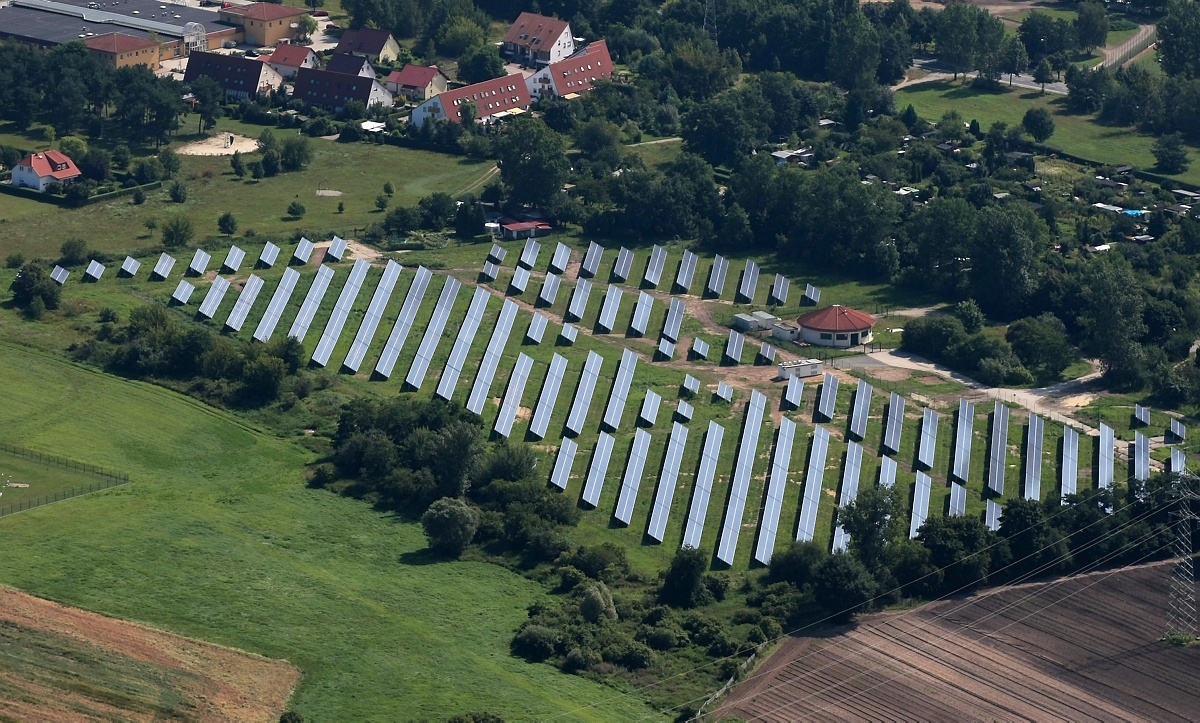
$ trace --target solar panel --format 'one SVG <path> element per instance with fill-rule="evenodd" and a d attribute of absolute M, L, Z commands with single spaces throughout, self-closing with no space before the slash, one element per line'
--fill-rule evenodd
<path fill-rule="evenodd" d="M 552 273 L 548 273 L 545 278 L 543 285 L 539 294 L 538 301 L 546 306 L 550 306 L 554 304 L 560 285 L 560 278 Z"/>
<path fill-rule="evenodd" d="M 838 391 L 838 378 L 827 372 L 824 374 L 818 402 L 817 412 L 827 420 L 831 421 L 835 412 L 837 391 Z"/>
<path fill-rule="evenodd" d="M 916 538 L 927 517 L 932 485 L 932 479 L 923 472 L 917 472 L 914 490 L 914 499 L 910 523 L 910 538 Z"/>
<path fill-rule="evenodd" d="M 870 384 L 860 379 L 855 393 L 849 430 L 851 434 L 859 440 L 865 439 L 866 431 L 873 388 Z"/>
<path fill-rule="evenodd" d="M 884 487 L 891 488 L 894 486 L 897 469 L 897 463 L 890 457 L 884 455 L 881 459 L 880 476 L 879 484 Z"/>
<path fill-rule="evenodd" d="M 539 313 L 533 313 L 531 320 L 525 335 L 525 339 L 534 344 L 540 344 L 549 321 L 547 317 Z"/>
<path fill-rule="evenodd" d="M 703 359 L 707 359 L 710 349 L 708 342 L 696 336 L 693 340 L 691 353 L 694 358 Z"/>
<path fill-rule="evenodd" d="M 1150 466 L 1150 451 L 1148 438 L 1142 432 L 1136 432 L 1133 446 L 1134 456 L 1133 474 L 1135 480 L 1142 481 L 1147 481 L 1149 477 Z"/>
<path fill-rule="evenodd" d="M 1181 474 L 1186 471 L 1186 454 L 1181 450 L 1177 448 L 1172 448 L 1171 453 L 1168 471 L 1173 474 Z"/>
<path fill-rule="evenodd" d="M 700 383 L 698 379 L 691 375 L 685 375 L 685 379 L 683 385 L 684 389 L 693 394 L 697 393 L 700 388 Z"/>
<path fill-rule="evenodd" d="M 527 268 L 519 267 L 515 271 L 512 279 L 510 282 L 510 288 L 514 289 L 519 293 L 524 293 L 528 285 L 530 274 Z"/>
<path fill-rule="evenodd" d="M 769 293 L 769 302 L 773 301 L 777 304 L 785 304 L 787 299 L 790 283 L 789 279 L 781 274 L 776 274 L 774 282 Z"/>
<path fill-rule="evenodd" d="M 929 408 L 925 408 L 921 428 L 921 433 L 918 451 L 917 462 L 929 469 L 933 468 L 936 449 L 937 427 L 939 415 Z"/>
<path fill-rule="evenodd" d="M 644 281 L 652 287 L 657 287 L 660 282 L 662 273 L 664 269 L 667 257 L 666 250 L 655 244 L 652 249 L 650 258 L 648 262 L 644 276 Z"/>
<path fill-rule="evenodd" d="M 805 293 L 804 298 L 808 301 L 813 304 L 819 303 L 821 293 L 819 289 L 808 283 Z"/>
<path fill-rule="evenodd" d="M 341 291 L 311 358 L 315 362 L 324 368 L 330 356 L 341 335 L 345 323 L 370 269 L 370 264 L 364 259 L 358 259 L 352 268 L 348 278 Z"/>
<path fill-rule="evenodd" d="M 173 299 L 181 304 L 187 304 L 193 292 L 195 287 L 190 283 L 185 280 L 181 280 L 172 295 Z"/>
<path fill-rule="evenodd" d="M 623 477 L 621 491 L 619 495 L 615 517 L 626 525 L 630 523 L 645 464 L 647 457 L 651 438 L 649 433 L 639 428 L 635 433 L 630 455 Z"/>
<path fill-rule="evenodd" d="M 507 250 L 498 244 L 493 244 L 486 259 L 498 264 L 502 264 L 506 256 Z"/>
<path fill-rule="evenodd" d="M 550 482 L 561 489 L 565 490 L 568 483 L 571 470 L 578 447 L 574 441 L 564 436 L 561 443 L 551 477 Z"/>
<path fill-rule="evenodd" d="M 620 303 L 622 296 L 622 292 L 620 288 L 614 285 L 610 285 L 606 292 L 599 317 L 598 324 L 603 332 L 611 332 L 616 322 L 616 317 L 619 310 Z"/>
<path fill-rule="evenodd" d="M 346 241 L 335 235 L 331 241 L 326 253 L 327 257 L 340 262 L 348 246 Z"/>
<path fill-rule="evenodd" d="M 125 275 L 131 277 L 137 274 L 141 264 L 139 261 L 128 255 L 122 264 L 120 271 Z"/>
<path fill-rule="evenodd" d="M 698 258 L 692 251 L 685 251 L 674 283 L 676 289 L 679 289 L 681 293 L 688 293 L 692 284 L 695 270 L 697 266 Z"/>
<path fill-rule="evenodd" d="M 533 269 L 540 251 L 541 245 L 532 238 L 528 238 L 518 261 L 518 266 L 522 266 L 528 269 Z"/>
<path fill-rule="evenodd" d="M 645 421 L 646 424 L 653 425 L 656 420 L 661 401 L 661 397 L 655 392 L 648 389 L 639 414 L 639 419 Z"/>
<path fill-rule="evenodd" d="M 291 268 L 286 268 L 279 284 L 276 288 L 265 312 L 254 333 L 253 338 L 258 341 L 265 343 L 270 339 L 276 327 L 300 277 L 299 272 Z"/>
<path fill-rule="evenodd" d="M 258 263 L 267 268 L 272 267 L 275 263 L 281 250 L 280 247 L 271 242 L 267 242 L 259 256 Z"/>
<path fill-rule="evenodd" d="M 688 433 L 687 428 L 676 422 L 673 426 L 658 484 L 658 490 L 652 511 L 648 531 L 649 536 L 659 542 L 663 540 L 677 481 L 678 473 Z"/>
<path fill-rule="evenodd" d="M 828 450 L 829 434 L 825 427 L 817 426 L 815 432 L 807 471 L 802 506 L 797 531 L 796 541 L 811 541 L 814 536 Z"/>
<path fill-rule="evenodd" d="M 690 422 L 694 414 L 694 407 L 686 401 L 680 400 L 677 407 L 676 413 L 684 422 Z"/>
<path fill-rule="evenodd" d="M 653 306 L 653 297 L 643 291 L 639 293 L 639 298 L 634 311 L 631 323 L 631 327 L 637 334 L 641 335 L 645 334 Z"/>
<path fill-rule="evenodd" d="M 1064 429 L 1062 465 L 1061 470 L 1061 495 L 1075 494 L 1077 490 L 1078 464 L 1078 446 L 1079 436 L 1077 431 L 1067 425 Z"/>
<path fill-rule="evenodd" d="M 1186 428 L 1182 422 L 1176 419 L 1171 419 L 1169 425 L 1170 432 L 1175 441 L 1182 442 L 1186 440 Z"/>
<path fill-rule="evenodd" d="M 1098 486 L 1103 489 L 1111 488 L 1114 483 L 1114 449 L 1115 443 L 1113 429 L 1101 422 L 1100 426 L 1098 459 L 1099 457 Z"/>
<path fill-rule="evenodd" d="M 614 443 L 613 437 L 604 432 L 600 432 L 592 460 L 585 483 L 582 499 L 594 508 L 598 506 L 599 501 L 609 464 Z"/>
<path fill-rule="evenodd" d="M 529 431 L 540 439 L 544 438 L 556 403 L 567 366 L 567 360 L 560 355 L 554 354 L 540 394 L 538 403 L 532 418 Z"/>
<path fill-rule="evenodd" d="M 1002 506 L 993 499 L 988 499 L 986 503 L 985 523 L 990 531 L 998 531 L 1000 528 L 1000 521 L 1002 514 Z"/>
<path fill-rule="evenodd" d="M 631 271 L 634 258 L 634 254 L 629 250 L 622 246 L 619 251 L 617 259 L 614 265 L 612 274 L 615 280 L 622 283 L 627 280 Z"/>
<path fill-rule="evenodd" d="M 605 249 L 594 241 L 589 243 L 589 247 L 581 266 L 579 274 L 581 276 L 595 277 L 599 270 L 601 259 Z"/>
<path fill-rule="evenodd" d="M 440 341 L 461 285 L 457 279 L 448 275 L 436 306 L 410 367 L 405 383 L 414 389 L 419 390 L 422 384 L 430 363 Z"/>
<path fill-rule="evenodd" d="M 592 399 L 603 361 L 602 357 L 593 351 L 589 351 L 576 392 L 567 420 L 566 428 L 576 435 L 581 433 Z"/>
<path fill-rule="evenodd" d="M 494 282 L 499 274 L 499 267 L 494 263 L 488 260 L 484 265 L 482 275 L 487 282 Z"/>
<path fill-rule="evenodd" d="M 251 274 L 244 285 L 235 304 L 228 317 L 225 326 L 235 331 L 240 331 L 263 285 L 263 280 L 256 275 Z"/>
<path fill-rule="evenodd" d="M 222 265 L 222 269 L 226 269 L 232 272 L 237 272 L 240 268 L 245 256 L 245 252 L 235 245 L 230 248 Z"/>
<path fill-rule="evenodd" d="M 716 255 L 710 270 L 709 279 L 706 289 L 709 294 L 719 297 L 722 293 L 728 269 L 728 261 L 719 255 Z"/>
<path fill-rule="evenodd" d="M 405 300 L 375 368 L 375 373 L 386 379 L 390 377 L 399 354 L 406 341 L 432 277 L 432 272 L 420 265 L 417 270 L 406 296 Z"/>
<path fill-rule="evenodd" d="M 353 341 L 342 366 L 353 372 L 357 373 L 373 340 L 395 286 L 403 269 L 401 265 L 389 259 Z"/>
<path fill-rule="evenodd" d="M 685 305 L 680 299 L 672 299 L 665 321 L 662 335 L 674 342 L 678 342 L 682 323 L 685 313 Z"/>
<path fill-rule="evenodd" d="M 468 354 L 484 315 L 491 295 L 487 290 L 481 287 L 476 287 L 466 317 L 462 323 L 435 392 L 437 396 L 449 401 L 452 397 L 460 375 L 466 364 Z M 477 414 L 482 411 L 482 404 Z"/>
<path fill-rule="evenodd" d="M 682 546 L 698 548 L 701 540 L 724 433 L 724 428 L 710 420 L 706 434 L 691 504 L 689 508 L 683 539 Z"/>
<path fill-rule="evenodd" d="M 736 295 L 747 303 L 752 303 L 756 290 L 760 271 L 758 265 L 752 261 L 747 261 L 747 265 L 743 273 L 740 285 Z"/>
<path fill-rule="evenodd" d="M 578 329 L 570 324 L 564 324 L 560 332 L 560 337 L 568 343 L 573 343 L 577 340 Z"/>
<path fill-rule="evenodd" d="M 314 243 L 306 238 L 302 237 L 295 250 L 292 258 L 300 264 L 307 264 L 315 247 Z"/>
<path fill-rule="evenodd" d="M 214 316 L 225 294 L 230 286 L 229 281 L 221 277 L 217 277 L 214 281 L 201 304 L 199 310 L 200 315 L 210 319 Z"/>
<path fill-rule="evenodd" d="M 847 447 L 847 451 L 838 506 L 845 507 L 856 499 L 861 471 L 862 453 L 862 446 L 850 440 Z M 848 548 L 849 538 L 842 525 L 838 524 L 834 530 L 832 550 L 845 552 Z"/>
<path fill-rule="evenodd" d="M 552 273 L 559 274 L 563 274 L 566 270 L 570 262 L 571 248 L 560 242 L 557 245 L 555 252 L 549 265 L 549 269 Z"/>
<path fill-rule="evenodd" d="M 717 392 L 718 397 L 728 402 L 732 402 L 733 388 L 724 382 L 719 382 Z"/>
<path fill-rule="evenodd" d="M 1004 495 L 1009 416 L 1010 412 L 1009 408 L 1000 402 L 996 400 L 992 417 L 991 449 L 989 457 L 988 488 L 998 495 Z"/>
<path fill-rule="evenodd" d="M 509 379 L 508 386 L 493 430 L 506 438 L 510 436 L 513 425 L 515 421 L 529 376 L 532 369 L 533 360 L 524 353 L 520 353 Z"/>
<path fill-rule="evenodd" d="M 751 398 L 747 405 L 743 430 L 736 457 L 729 499 L 716 558 L 727 564 L 732 564 L 736 550 L 754 461 L 757 455 L 758 439 L 767 403 L 766 397 L 756 390 L 751 392 Z"/>
<path fill-rule="evenodd" d="M 883 442 L 884 449 L 894 454 L 898 454 L 903 430 L 905 399 L 893 391 L 889 399 L 887 420 Z"/>
<path fill-rule="evenodd" d="M 729 335 L 723 356 L 734 364 L 740 364 L 744 343 L 744 336 L 735 330 L 730 329 Z"/>
<path fill-rule="evenodd" d="M 948 512 L 950 517 L 960 517 L 966 515 L 966 488 L 958 483 L 951 482 Z"/>
<path fill-rule="evenodd" d="M 95 260 L 91 260 L 87 268 L 84 273 L 88 277 L 95 281 L 98 281 L 104 273 L 106 267 Z"/>
<path fill-rule="evenodd" d="M 766 342 L 762 342 L 758 355 L 765 363 L 770 363 L 774 362 L 776 355 L 776 351 L 775 347 Z"/>
<path fill-rule="evenodd" d="M 803 380 L 797 376 L 793 376 L 789 378 L 784 394 L 784 401 L 793 409 L 798 409 L 802 406 Z"/>
<path fill-rule="evenodd" d="M 1040 488 L 1042 464 L 1042 445 L 1044 424 L 1042 418 L 1035 414 L 1031 414 L 1027 428 L 1027 455 L 1025 473 L 1025 491 L 1024 495 L 1026 499 L 1040 500 Z"/>
<path fill-rule="evenodd" d="M 209 254 L 201 249 L 197 249 L 194 254 L 189 266 L 189 270 L 197 275 L 203 275 L 211 258 Z"/>
<path fill-rule="evenodd" d="M 580 279 L 577 284 L 573 292 L 568 307 L 566 319 L 577 321 L 582 319 L 585 312 L 589 296 L 593 285 L 585 279 Z"/>
<path fill-rule="evenodd" d="M 664 360 L 668 361 L 672 359 L 675 352 L 675 345 L 665 338 L 661 338 L 657 350 L 658 356 Z"/>
<path fill-rule="evenodd" d="M 775 449 L 768 481 L 758 540 L 753 557 L 757 561 L 765 565 L 770 563 L 773 553 L 790 465 L 795 432 L 795 423 L 784 416 L 777 431 Z"/>
<path fill-rule="evenodd" d="M 965 484 L 969 478 L 971 450 L 973 437 L 974 405 L 964 399 L 960 399 L 957 424 L 952 475 Z"/>
<path fill-rule="evenodd" d="M 170 273 L 176 261 L 174 258 L 165 253 L 162 253 L 152 272 L 153 275 L 165 280 Z"/>
<path fill-rule="evenodd" d="M 635 372 L 638 359 L 637 355 L 629 349 L 624 349 L 604 416 L 603 423 L 613 431 L 618 430 L 632 380 Z"/>
<path fill-rule="evenodd" d="M 1149 426 L 1150 422 L 1149 410 L 1141 405 L 1135 405 L 1135 414 L 1134 414 L 1136 421 L 1145 426 Z"/>

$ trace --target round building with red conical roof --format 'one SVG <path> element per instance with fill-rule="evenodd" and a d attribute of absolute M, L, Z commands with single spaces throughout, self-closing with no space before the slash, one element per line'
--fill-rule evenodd
<path fill-rule="evenodd" d="M 869 314 L 839 305 L 835 305 L 801 315 L 797 320 L 801 330 L 801 337 L 803 341 L 816 345 L 834 347 L 851 347 L 869 343 L 872 339 L 875 319 Z"/>

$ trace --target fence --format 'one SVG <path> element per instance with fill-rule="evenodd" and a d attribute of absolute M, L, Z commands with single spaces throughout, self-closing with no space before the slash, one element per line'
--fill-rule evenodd
<path fill-rule="evenodd" d="M 1106 66 L 1117 68 L 1121 67 L 1127 62 L 1148 48 L 1156 42 L 1156 29 L 1152 29 L 1146 36 L 1133 38 L 1122 46 L 1118 55 L 1110 62 L 1104 62 Z"/>
<path fill-rule="evenodd" d="M 96 476 L 102 479 L 94 483 L 77 487 L 6 506 L 0 508 L 0 518 L 19 512 L 90 493 L 126 484 L 130 481 L 128 475 L 94 465 L 79 462 L 55 455 L 48 454 L 6 444 L 0 443 L 0 452 Z"/>

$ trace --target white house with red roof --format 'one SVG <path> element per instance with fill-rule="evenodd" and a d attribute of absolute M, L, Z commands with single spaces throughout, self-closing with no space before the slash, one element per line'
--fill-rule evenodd
<path fill-rule="evenodd" d="M 289 44 L 279 44 L 271 55 L 266 57 L 265 61 L 282 76 L 288 78 L 294 77 L 299 69 L 316 67 L 317 56 L 311 48 L 304 46 Z"/>
<path fill-rule="evenodd" d="M 535 99 L 541 99 L 564 96 L 592 89 L 594 81 L 610 79 L 613 66 L 605 40 L 599 40 L 589 44 L 567 59 L 552 63 L 526 78 L 526 83 L 530 96 Z"/>
<path fill-rule="evenodd" d="M 395 95 L 402 95 L 412 100 L 423 101 L 447 90 L 448 84 L 448 78 L 435 66 L 423 66 L 408 64 L 398 71 L 394 71 L 388 75 L 385 81 L 389 90 Z"/>
<path fill-rule="evenodd" d="M 522 12 L 505 35 L 501 47 L 502 53 L 519 63 L 530 66 L 544 65 L 566 59 L 575 53 L 575 46 L 569 22 L 528 12 Z"/>
<path fill-rule="evenodd" d="M 32 154 L 20 160 L 12 170 L 12 186 L 33 188 L 44 192 L 51 183 L 70 183 L 81 177 L 81 173 L 71 159 L 58 151 L 50 150 Z"/>
<path fill-rule="evenodd" d="M 803 341 L 821 346 L 838 347 L 851 347 L 869 343 L 872 339 L 875 320 L 872 316 L 863 312 L 839 305 L 834 305 L 829 307 L 804 314 L 797 319 Z"/>
<path fill-rule="evenodd" d="M 456 123 L 462 123 L 463 107 L 470 103 L 475 104 L 477 121 L 494 122 L 510 115 L 512 111 L 522 112 L 532 103 L 523 78 L 520 74 L 514 74 L 441 93 L 423 102 L 412 111 L 410 122 L 419 128 L 427 121 L 446 119 Z"/>

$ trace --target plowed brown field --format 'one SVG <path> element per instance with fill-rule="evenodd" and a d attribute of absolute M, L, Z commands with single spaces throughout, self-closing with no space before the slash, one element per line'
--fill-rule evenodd
<path fill-rule="evenodd" d="M 865 617 L 858 625 L 832 631 L 825 637 L 791 639 L 750 678 L 737 687 L 718 710 L 716 718 L 736 717 L 748 720 L 911 720 L 934 721 L 995 720 L 1130 720 L 1183 721 L 1200 719 L 1200 647 L 1178 648 L 1159 643 L 1167 600 L 1167 568 L 1162 563 L 1118 571 L 1099 572 L 1054 582 L 1000 588 L 964 599 L 944 601 L 913 610 Z"/>

